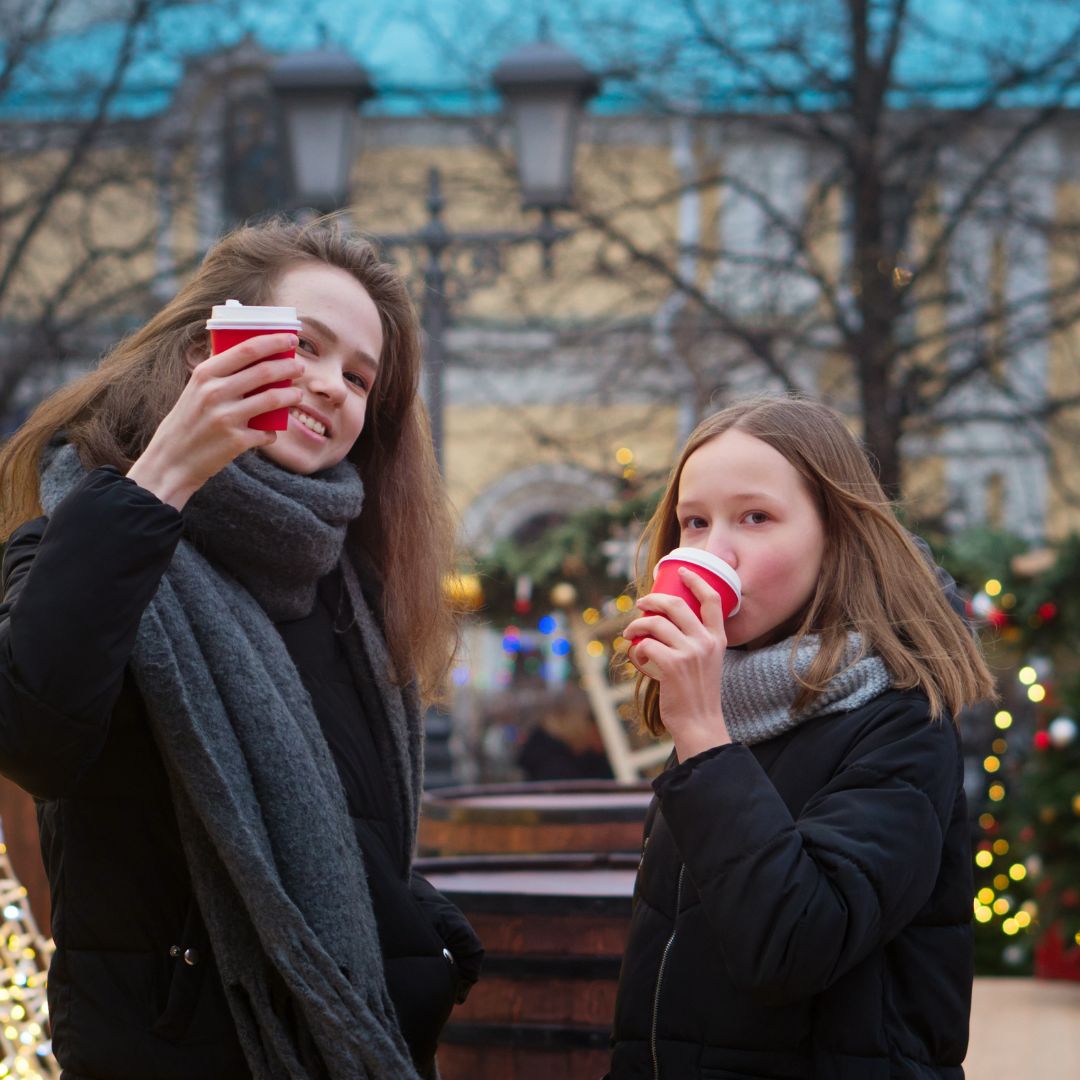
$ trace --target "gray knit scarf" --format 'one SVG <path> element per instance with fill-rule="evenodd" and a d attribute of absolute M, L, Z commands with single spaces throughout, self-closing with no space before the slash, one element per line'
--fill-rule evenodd
<path fill-rule="evenodd" d="M 386 642 L 363 596 L 356 568 L 342 555 L 346 530 L 362 509 L 363 483 L 347 462 L 311 478 L 292 474 L 250 451 L 209 481 L 184 508 L 185 534 L 141 622 L 130 664 L 167 771 L 188 867 L 244 1053 L 256 1080 L 407 1080 L 416 1076 L 386 988 L 367 879 L 337 772 L 307 692 L 273 621 L 302 616 L 313 608 L 318 580 L 340 563 L 353 622 L 343 641 L 356 679 L 371 665 L 385 717 L 371 718 L 393 793 L 400 855 L 408 864 L 417 822 L 422 762 L 420 710 L 415 692 L 391 684 Z M 68 445 L 55 454 L 44 471 L 41 498 L 48 513 L 85 473 L 74 449 Z"/>
<path fill-rule="evenodd" d="M 792 638 L 762 648 L 747 651 L 731 649 L 725 654 L 721 697 L 725 722 L 733 742 L 751 745 L 768 740 L 815 716 L 857 708 L 875 698 L 891 685 L 891 678 L 883 661 L 876 655 L 865 655 L 859 634 L 849 633 L 841 668 L 818 697 L 805 709 L 795 714 L 792 707 L 800 686 L 793 673 L 805 675 L 818 652 L 821 639 L 816 635 L 807 635 L 792 656 Z"/>

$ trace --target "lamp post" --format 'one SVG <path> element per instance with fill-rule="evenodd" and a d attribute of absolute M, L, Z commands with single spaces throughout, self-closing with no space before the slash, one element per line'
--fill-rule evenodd
<path fill-rule="evenodd" d="M 523 209 L 539 209 L 541 219 L 532 230 L 449 231 L 442 218 L 445 203 L 438 167 L 429 169 L 426 224 L 416 232 L 379 234 L 376 238 L 382 246 L 424 249 L 422 319 L 425 336 L 425 388 L 436 456 L 443 467 L 445 335 L 451 319 L 446 292 L 446 254 L 451 247 L 496 251 L 504 246 L 535 242 L 540 245 L 545 269 L 550 270 L 552 246 L 568 232 L 555 226 L 553 211 L 572 206 L 572 176 L 578 126 L 585 102 L 597 92 L 600 83 L 573 54 L 551 42 L 543 41 L 523 46 L 504 58 L 493 72 L 493 83 L 505 100 L 512 123 Z M 342 53 L 309 53 L 283 58 L 271 72 L 271 84 L 281 104 L 295 193 L 301 203 L 323 209 L 336 209 L 347 204 L 348 167 L 352 156 L 351 140 L 357 106 L 375 93 L 364 69 Z M 315 138 L 322 140 L 320 150 L 311 145 Z"/>
<path fill-rule="evenodd" d="M 279 104 L 283 125 L 292 190 L 306 206 L 325 213 L 337 210 L 347 202 L 349 174 L 354 155 L 354 139 L 358 107 L 376 92 L 365 69 L 343 50 L 319 49 L 285 56 L 270 71 L 270 84 Z"/>

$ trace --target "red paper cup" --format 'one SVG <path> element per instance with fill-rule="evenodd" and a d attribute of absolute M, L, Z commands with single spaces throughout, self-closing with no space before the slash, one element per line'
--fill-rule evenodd
<path fill-rule="evenodd" d="M 695 595 L 682 581 L 678 572 L 680 568 L 686 568 L 700 576 L 720 595 L 723 613 L 725 619 L 736 613 L 741 605 L 741 583 L 735 570 L 724 561 L 706 551 L 693 548 L 677 548 L 663 557 L 657 564 L 654 573 L 654 591 L 683 598 L 700 620 L 700 603 Z"/>
<path fill-rule="evenodd" d="M 722 609 L 725 620 L 738 611 L 741 605 L 741 582 L 735 570 L 723 560 L 704 550 L 684 547 L 675 549 L 660 559 L 655 568 L 653 591 L 682 598 L 697 617 L 701 618 L 701 604 L 689 587 L 680 579 L 679 568 L 689 569 L 708 583 L 720 596 Z M 642 638 L 632 639 L 631 644 L 637 644 Z"/>
<path fill-rule="evenodd" d="M 297 333 L 301 327 L 294 308 L 246 306 L 230 299 L 223 305 L 216 305 L 206 326 L 210 331 L 212 353 L 217 354 L 254 336 L 278 333 Z M 288 407 L 271 410 L 254 416 L 248 422 L 248 428 L 265 431 L 283 431 L 288 429 L 289 411 Z M 244 396 L 248 397 L 270 388 L 285 388 L 292 385 L 290 379 L 266 384 Z M 272 354 L 264 359 L 287 359 L 295 356 L 295 350 L 291 349 Z"/>

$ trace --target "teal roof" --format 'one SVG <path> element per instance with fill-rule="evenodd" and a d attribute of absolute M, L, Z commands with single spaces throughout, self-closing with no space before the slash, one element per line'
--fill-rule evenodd
<path fill-rule="evenodd" d="M 470 113 L 498 106 L 488 86 L 489 73 L 506 52 L 537 37 L 541 13 L 545 14 L 551 38 L 570 49 L 605 80 L 602 95 L 590 105 L 595 112 L 639 112 L 678 107 L 732 111 L 828 109 L 842 102 L 849 70 L 845 0 L 516 0 L 237 0 L 228 18 L 216 3 L 176 3 L 161 10 L 135 37 L 135 56 L 109 109 L 112 117 L 149 117 L 167 108 L 190 60 L 235 46 L 248 34 L 269 52 L 282 53 L 331 44 L 343 47 L 367 68 L 380 93 L 367 110 L 396 116 L 436 112 Z M 891 105 L 968 108 L 979 104 L 989 87 L 1014 78 L 999 100 L 1006 106 L 1035 106 L 1059 100 L 1075 108 L 1080 102 L 1080 5 L 1071 0 L 912 0 L 888 98 Z M 0 116 L 24 119 L 72 119 L 90 115 L 124 40 L 124 26 L 105 20 L 52 38 L 31 51 L 0 100 Z M 881 24 L 886 4 L 870 0 Z M 693 12 L 708 13 L 700 23 Z"/>

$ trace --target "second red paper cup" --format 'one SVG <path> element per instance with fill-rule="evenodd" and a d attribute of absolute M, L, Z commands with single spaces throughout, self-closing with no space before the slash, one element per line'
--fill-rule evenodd
<path fill-rule="evenodd" d="M 244 305 L 230 298 L 225 304 L 213 306 L 211 319 L 206 324 L 211 336 L 211 350 L 215 355 L 254 336 L 274 333 L 297 332 L 302 328 L 294 307 Z M 256 415 L 249 420 L 248 427 L 265 431 L 284 431 L 288 428 L 289 408 L 280 408 Z M 287 380 L 261 386 L 246 397 L 271 387 L 282 388 L 293 385 Z M 295 349 L 273 354 L 265 359 L 287 359 L 295 356 Z"/>
<path fill-rule="evenodd" d="M 659 560 L 655 568 L 653 591 L 680 597 L 685 601 L 697 617 L 701 617 L 700 602 L 680 578 L 679 568 L 683 567 L 695 573 L 707 582 L 719 594 L 725 620 L 738 611 L 741 605 L 741 583 L 737 573 L 728 563 L 706 551 L 694 548 L 682 547 L 673 550 Z M 642 638 L 638 637 L 631 640 L 631 645 L 637 644 Z"/>
<path fill-rule="evenodd" d="M 683 598 L 700 620 L 700 602 L 680 578 L 678 571 L 681 566 L 688 569 L 704 579 L 720 596 L 725 619 L 738 612 L 741 605 L 741 583 L 737 573 L 728 563 L 707 551 L 695 548 L 681 547 L 673 550 L 659 560 L 654 571 L 654 591 Z"/>

